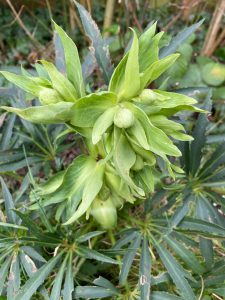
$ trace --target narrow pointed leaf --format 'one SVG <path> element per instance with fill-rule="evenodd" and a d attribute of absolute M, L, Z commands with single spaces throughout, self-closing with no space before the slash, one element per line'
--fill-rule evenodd
<path fill-rule="evenodd" d="M 192 300 L 196 299 L 196 298 L 193 291 L 186 278 L 184 277 L 188 274 L 169 252 L 160 244 L 156 242 L 155 246 L 160 257 L 168 272 L 175 284 L 179 290 L 181 295 L 187 300 Z"/>
<path fill-rule="evenodd" d="M 106 263 L 113 264 L 119 264 L 118 261 L 115 260 L 107 256 L 96 251 L 92 249 L 87 248 L 83 246 L 79 246 L 79 249 L 78 247 L 77 252 L 83 257 L 88 258 L 86 259 L 91 259 Z"/>
<path fill-rule="evenodd" d="M 76 90 L 77 94 L 79 98 L 84 96 L 85 95 L 84 86 L 82 75 L 82 71 L 78 52 L 77 48 L 75 44 L 72 40 L 61 27 L 54 23 L 55 29 L 60 37 L 61 40 L 63 45 L 65 58 L 67 76 L 70 81 L 74 86 Z"/>
<path fill-rule="evenodd" d="M 51 293 L 50 298 L 50 300 L 53 300 L 60 299 L 61 293 L 61 288 L 64 274 L 66 266 L 68 256 L 67 255 L 60 267 L 59 271 L 58 271 L 56 276 L 54 282 Z"/>
<path fill-rule="evenodd" d="M 134 259 L 137 252 L 139 248 L 141 241 L 142 238 L 140 234 L 137 235 L 137 236 L 130 245 L 126 252 L 126 253 L 123 259 L 122 266 L 119 277 L 119 282 L 122 286 L 123 285 L 126 283 L 129 272 Z"/>
<path fill-rule="evenodd" d="M 62 251 L 61 253 L 51 259 L 35 273 L 35 275 L 28 280 L 21 288 L 17 294 L 15 298 L 15 300 L 30 300 L 32 296 L 44 281 L 52 271 L 53 269 L 60 259 L 63 253 Z"/>
<path fill-rule="evenodd" d="M 103 40 L 99 30 L 96 24 L 87 10 L 80 4 L 76 1 L 74 1 L 74 2 L 78 9 L 84 29 L 87 35 L 90 39 L 92 43 L 92 45 L 97 62 L 103 73 L 103 75 L 106 83 L 107 85 L 109 81 L 113 70 L 113 67 L 111 63 L 109 51 L 108 46 L 104 40 Z"/>
<path fill-rule="evenodd" d="M 142 243 L 142 247 L 140 263 L 140 278 L 139 282 L 141 295 L 141 299 L 150 299 L 151 281 L 151 259 L 147 237 L 145 236 Z"/>
<path fill-rule="evenodd" d="M 197 23 L 187 28 L 182 31 L 176 36 L 173 38 L 169 45 L 165 47 L 160 50 L 160 58 L 163 58 L 175 52 L 184 41 L 201 26 L 204 21 L 204 18 Z"/>
<path fill-rule="evenodd" d="M 72 268 L 73 266 L 72 258 L 72 253 L 70 253 L 67 264 L 66 273 L 65 281 L 64 284 L 64 288 L 62 294 L 63 292 L 63 300 L 71 300 L 73 299 L 72 294 L 74 290 L 73 272 Z"/>

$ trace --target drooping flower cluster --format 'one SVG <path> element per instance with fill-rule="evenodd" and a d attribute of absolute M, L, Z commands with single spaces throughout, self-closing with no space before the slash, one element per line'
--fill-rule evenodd
<path fill-rule="evenodd" d="M 62 219 L 67 225 L 77 220 L 84 214 L 93 216 L 103 227 L 108 228 L 116 224 L 117 213 L 116 209 L 122 207 L 125 201 L 134 202 L 136 198 L 145 198 L 148 193 L 154 191 L 154 174 L 158 156 L 164 160 L 167 165 L 169 173 L 174 177 L 174 172 L 183 172 L 180 168 L 169 161 L 168 156 L 181 156 L 180 150 L 173 144 L 171 138 L 184 141 L 193 139 L 186 134 L 182 125 L 168 118 L 181 110 L 202 111 L 194 106 L 196 100 L 181 94 L 146 88 L 173 64 L 179 55 L 173 54 L 159 60 L 159 42 L 163 33 L 155 34 L 156 24 L 154 24 L 138 38 L 133 30 L 133 39 L 130 49 L 124 56 L 114 71 L 107 90 L 86 95 L 80 62 L 77 49 L 74 43 L 59 26 L 55 24 L 55 28 L 63 43 L 66 66 L 66 75 L 61 74 L 52 63 L 42 60 L 40 64 L 36 64 L 37 78 L 29 74 L 18 75 L 7 72 L 1 72 L 7 79 L 40 100 L 41 106 L 29 107 L 25 109 L 20 109 L 12 107 L 3 107 L 6 111 L 14 112 L 26 120 L 37 123 L 64 123 L 69 127 L 83 136 L 90 155 L 81 155 L 75 159 L 68 169 L 55 175 L 46 183 L 40 186 L 37 192 L 42 199 L 42 206 L 57 204 L 56 219 Z M 31 202 L 31 210 L 39 207 L 37 203 Z"/>

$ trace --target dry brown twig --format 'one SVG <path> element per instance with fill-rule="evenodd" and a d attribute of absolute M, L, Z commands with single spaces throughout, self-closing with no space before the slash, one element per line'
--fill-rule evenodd
<path fill-rule="evenodd" d="M 219 30 L 220 32 L 221 22 L 223 17 L 225 13 L 225 1 L 223 0 L 218 1 L 218 2 L 213 15 L 207 34 L 205 40 L 201 53 L 202 55 L 211 56 L 214 52 L 225 35 L 225 30 L 223 30 L 221 34 L 218 36 Z"/>
<path fill-rule="evenodd" d="M 18 13 L 17 12 L 12 4 L 10 0 L 6 0 L 6 2 L 9 6 L 12 12 L 15 17 L 15 19 L 23 30 L 24 30 L 26 34 L 34 45 L 35 47 L 39 49 L 42 48 L 42 45 L 38 42 L 27 28 L 23 22 L 20 17 L 20 14 Z"/>

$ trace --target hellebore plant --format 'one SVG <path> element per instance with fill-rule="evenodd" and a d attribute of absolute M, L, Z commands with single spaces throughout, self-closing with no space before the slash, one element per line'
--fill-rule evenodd
<path fill-rule="evenodd" d="M 35 76 L 22 69 L 22 75 L 1 71 L 3 76 L 24 91 L 23 96 L 34 101 L 25 108 L 18 102 L 18 106 L 2 107 L 6 111 L 15 113 L 21 118 L 33 123 L 40 141 L 48 140 L 48 135 L 43 135 L 39 130 L 50 132 L 48 124 L 63 124 L 51 140 L 53 145 L 72 132 L 86 144 L 79 148 L 80 153 L 65 169 L 53 167 L 54 175 L 36 184 L 36 178 L 43 166 L 43 160 L 50 152 L 46 152 L 41 164 L 35 164 L 36 160 L 25 159 L 22 152 L 22 159 L 31 165 L 18 193 L 12 195 L 0 176 L 4 206 L 0 211 L 0 295 L 4 298 L 17 300 L 42 299 L 58 300 L 87 299 L 144 300 L 188 300 L 207 299 L 208 295 L 224 295 L 224 278 L 225 263 L 221 255 L 224 246 L 225 230 L 224 216 L 225 206 L 219 188 L 224 186 L 225 144 L 220 145 L 212 155 L 210 149 L 205 156 L 206 135 L 208 120 L 205 111 L 195 107 L 196 101 L 186 95 L 188 88 L 183 94 L 164 90 L 166 83 L 154 90 L 155 82 L 175 62 L 179 55 L 173 54 L 183 41 L 201 25 L 202 21 L 187 28 L 172 39 L 169 45 L 161 48 L 162 32 L 156 34 L 156 23 L 152 24 L 142 35 L 131 29 L 132 38 L 125 54 L 115 69 L 111 63 L 107 46 L 91 16 L 80 4 L 76 3 L 85 31 L 92 42 L 90 53 L 101 70 L 105 83 L 95 93 L 88 84 L 87 79 L 93 69 L 87 70 L 85 63 L 81 64 L 76 46 L 59 25 L 54 23 L 58 45 L 55 64 L 42 60 L 35 64 Z M 182 125 L 181 110 L 200 113 L 194 126 L 193 137 L 187 135 Z M 210 110 L 210 91 L 201 88 L 205 109 Z M 66 144 L 57 151 L 72 149 L 77 140 Z M 172 180 L 158 180 L 170 176 Z M 64 160 L 57 156 L 62 166 Z M 22 120 L 23 125 L 32 125 Z M 219 211 L 215 204 L 222 206 Z"/>
<path fill-rule="evenodd" d="M 179 54 L 172 54 L 160 59 L 159 54 L 159 43 L 162 36 L 162 32 L 156 34 L 156 22 L 138 38 L 134 30 L 131 46 L 112 74 L 107 91 L 98 91 L 90 94 L 86 93 L 79 56 L 76 45 L 58 25 L 54 23 L 55 29 L 60 38 L 63 45 L 66 65 L 66 74 L 62 74 L 53 63 L 42 60 L 36 66 L 36 70 L 39 76 L 31 76 L 30 74 L 18 75 L 4 71 L 0 72 L 4 77 L 40 101 L 41 105 L 24 109 L 9 107 L 1 107 L 7 111 L 12 112 L 31 122 L 47 124 L 52 123 L 64 123 L 84 137 L 89 154 L 83 154 L 75 158 L 69 167 L 51 178 L 44 184 L 39 186 L 36 192 L 42 199 L 42 206 L 57 204 L 56 217 L 66 225 L 76 221 L 85 214 L 88 219 L 90 215 L 105 228 L 110 228 L 116 225 L 117 219 L 117 211 L 127 202 L 134 203 L 136 199 L 145 199 L 149 193 L 154 191 L 154 176 L 157 159 L 161 158 L 167 166 L 170 175 L 174 178 L 176 173 L 182 173 L 181 169 L 170 162 L 168 156 L 179 157 L 181 153 L 172 140 L 189 141 L 193 138 L 186 134 L 183 125 L 168 118 L 183 110 L 199 112 L 203 111 L 194 106 L 196 100 L 182 94 L 147 88 L 150 84 L 168 69 L 178 58 Z M 31 197 L 31 204 L 30 209 L 37 209 L 39 204 Z"/>

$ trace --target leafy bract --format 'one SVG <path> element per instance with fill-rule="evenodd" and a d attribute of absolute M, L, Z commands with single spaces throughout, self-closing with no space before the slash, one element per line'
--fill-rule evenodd
<path fill-rule="evenodd" d="M 28 121 L 35 123 L 49 124 L 54 123 L 60 123 L 67 122 L 71 117 L 71 108 L 73 105 L 73 103 L 67 102 L 58 102 L 60 103 L 46 105 L 42 106 L 34 106 L 23 109 L 22 109 L 11 107 L 2 106 L 1 108 L 9 112 L 11 112 L 15 113 L 19 116 Z"/>
<path fill-rule="evenodd" d="M 80 99 L 73 107 L 71 111 L 72 111 L 72 117 L 70 121 L 72 125 L 79 127 L 92 127 L 100 115 L 104 112 L 109 108 L 115 105 L 117 100 L 116 96 L 114 93 L 106 92 L 100 92 L 98 93 L 94 93 Z"/>
<path fill-rule="evenodd" d="M 82 71 L 79 56 L 78 51 L 76 46 L 72 40 L 61 27 L 54 23 L 55 29 L 57 32 L 61 40 L 63 45 L 65 58 L 66 68 L 67 77 L 74 86 L 77 94 L 78 98 L 85 96 L 84 84 L 82 76 Z"/>

